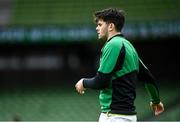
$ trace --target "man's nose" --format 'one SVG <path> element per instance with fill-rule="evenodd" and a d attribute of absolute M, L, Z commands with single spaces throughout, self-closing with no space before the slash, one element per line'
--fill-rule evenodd
<path fill-rule="evenodd" d="M 98 27 L 96 27 L 96 31 L 98 31 Z"/>

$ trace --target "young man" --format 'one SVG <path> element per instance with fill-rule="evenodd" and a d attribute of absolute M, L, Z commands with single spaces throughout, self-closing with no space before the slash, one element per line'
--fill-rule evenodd
<path fill-rule="evenodd" d="M 83 94 L 87 87 L 88 88 L 100 90 L 99 100 L 100 102 L 102 112 L 99 119 L 99 122 L 124 122 L 126 121 L 131 122 L 135 122 L 137 121 L 135 109 L 134 102 L 136 95 L 135 89 L 137 80 L 141 80 L 144 81 L 146 87 L 152 99 L 151 100 L 150 105 L 153 109 L 156 115 L 158 115 L 164 111 L 163 103 L 160 101 L 158 89 L 155 83 L 152 75 L 147 68 L 142 62 L 139 58 L 137 53 L 135 49 L 128 40 L 125 39 L 121 33 L 121 28 L 122 30 L 124 24 L 125 18 L 122 10 L 120 10 L 109 8 L 95 13 L 95 18 L 97 25 L 96 30 L 98 34 L 98 39 L 102 39 L 107 41 L 101 51 L 100 64 L 96 75 L 92 78 L 83 78 L 78 81 L 75 86 L 77 91 L 81 94 Z"/>

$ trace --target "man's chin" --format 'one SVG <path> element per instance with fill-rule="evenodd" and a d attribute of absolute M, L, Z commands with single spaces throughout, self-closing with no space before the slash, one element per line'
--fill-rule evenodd
<path fill-rule="evenodd" d="M 98 39 L 102 39 L 102 38 L 98 36 Z"/>
<path fill-rule="evenodd" d="M 103 37 L 102 36 L 98 36 L 98 39 L 103 39 Z"/>
<path fill-rule="evenodd" d="M 106 40 L 106 38 L 104 37 L 99 37 L 98 35 L 98 39 L 101 40 Z"/>
<path fill-rule="evenodd" d="M 101 39 L 101 37 L 99 36 L 96 38 Z"/>

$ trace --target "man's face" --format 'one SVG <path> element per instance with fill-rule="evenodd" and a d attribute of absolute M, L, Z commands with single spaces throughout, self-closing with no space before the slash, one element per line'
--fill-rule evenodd
<path fill-rule="evenodd" d="M 102 19 L 98 20 L 96 30 L 98 34 L 98 39 L 102 39 L 107 40 L 108 36 L 108 24 L 102 20 L 100 20 Z"/>

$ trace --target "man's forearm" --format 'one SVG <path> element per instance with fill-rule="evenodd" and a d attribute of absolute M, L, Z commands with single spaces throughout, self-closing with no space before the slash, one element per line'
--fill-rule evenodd
<path fill-rule="evenodd" d="M 111 75 L 110 74 L 106 74 L 98 72 L 99 73 L 95 74 L 97 75 L 91 78 L 84 78 L 83 81 L 83 85 L 85 88 L 98 89 L 96 90 L 107 88 L 109 86 L 111 79 Z"/>
<path fill-rule="evenodd" d="M 160 103 L 159 92 L 158 88 L 152 84 L 147 84 L 149 83 L 145 84 L 145 87 L 147 91 L 151 98 L 152 103 L 155 104 L 159 104 Z"/>

